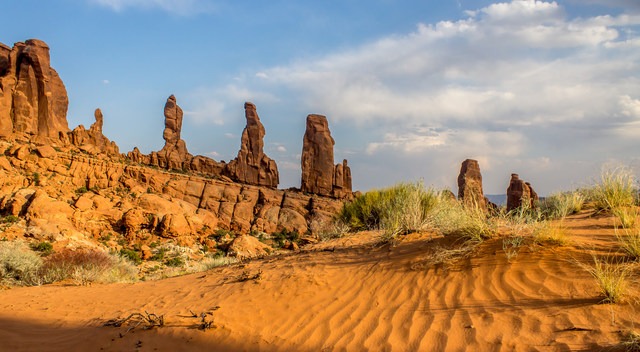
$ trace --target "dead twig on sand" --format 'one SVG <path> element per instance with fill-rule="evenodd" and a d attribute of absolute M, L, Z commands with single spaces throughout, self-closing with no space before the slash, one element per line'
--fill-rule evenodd
<path fill-rule="evenodd" d="M 106 322 L 104 326 L 122 327 L 125 324 L 129 324 L 131 325 L 125 332 L 120 334 L 120 338 L 121 337 L 143 324 L 143 329 L 147 330 L 155 327 L 159 327 L 164 326 L 164 315 L 157 315 L 153 313 L 149 313 L 145 310 L 144 314 L 140 313 L 132 313 L 124 319 L 112 319 Z"/>

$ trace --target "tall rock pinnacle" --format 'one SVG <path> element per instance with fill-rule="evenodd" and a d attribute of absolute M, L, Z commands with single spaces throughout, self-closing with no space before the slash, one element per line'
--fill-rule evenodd
<path fill-rule="evenodd" d="M 351 171 L 345 159 L 342 164 L 334 165 L 334 155 L 333 150 L 335 142 L 331 136 L 326 117 L 322 115 L 311 114 L 307 116 L 301 161 L 302 167 L 301 189 L 303 192 L 339 198 L 343 198 L 351 194 Z"/>
<path fill-rule="evenodd" d="M 246 102 L 244 106 L 245 110 L 246 126 L 243 131 L 241 139 L 241 145 L 237 157 L 227 165 L 226 172 L 231 178 L 244 183 L 269 187 L 276 188 L 279 182 L 279 175 L 276 163 L 264 153 L 264 143 L 265 129 L 261 122 L 256 110 L 256 106 L 250 102 Z"/>

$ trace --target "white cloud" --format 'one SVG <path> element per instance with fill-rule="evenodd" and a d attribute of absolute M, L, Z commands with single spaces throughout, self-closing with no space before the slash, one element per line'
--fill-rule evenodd
<path fill-rule="evenodd" d="M 276 147 L 276 151 L 277 151 L 281 153 L 287 152 L 286 146 L 285 148 L 283 145 L 279 145 Z"/>
<path fill-rule="evenodd" d="M 199 13 L 205 13 L 213 11 L 215 8 L 211 0 L 207 0 L 88 0 L 91 2 L 111 9 L 118 12 L 123 11 L 129 8 L 150 9 L 159 9 L 173 14 L 182 15 L 191 15 Z"/>
<path fill-rule="evenodd" d="M 101 82 L 105 85 L 111 84 L 110 83 L 110 81 L 106 79 L 105 79 Z"/>

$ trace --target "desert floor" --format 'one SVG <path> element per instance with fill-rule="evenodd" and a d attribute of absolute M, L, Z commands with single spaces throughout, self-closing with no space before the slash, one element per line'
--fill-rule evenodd
<path fill-rule="evenodd" d="M 560 247 L 525 244 L 516 257 L 508 261 L 500 238 L 485 241 L 469 253 L 440 261 L 442 254 L 463 246 L 460 240 L 438 237 L 426 233 L 409 235 L 394 245 L 376 245 L 376 233 L 365 232 L 309 247 L 298 253 L 270 257 L 181 277 L 131 284 L 75 286 L 61 284 L 0 290 L 0 351 L 314 351 L 518 351 L 619 350 L 623 335 L 640 327 L 640 306 L 633 294 L 622 304 L 604 304 L 594 280 L 578 262 L 590 263 L 593 254 L 614 256 L 619 247 L 614 234 L 613 218 L 582 213 L 564 220 L 569 229 L 571 244 Z M 146 312 L 164 316 L 165 326 L 144 330 L 144 323 L 134 328 L 133 320 L 119 327 L 103 326 L 108 320 Z M 201 329 L 200 313 L 205 313 L 205 322 L 214 321 L 210 329 Z M 631 293 L 637 292 L 637 283 L 631 282 Z M 638 277 L 639 267 L 634 263 L 634 274 Z"/>

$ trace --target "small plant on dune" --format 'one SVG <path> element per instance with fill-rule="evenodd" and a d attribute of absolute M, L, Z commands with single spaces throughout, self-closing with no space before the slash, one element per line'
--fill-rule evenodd
<path fill-rule="evenodd" d="M 446 236 L 453 235 L 460 236 L 468 240 L 476 242 L 481 242 L 495 234 L 495 222 L 490 219 L 485 211 L 478 207 L 465 206 L 454 199 L 450 199 L 443 195 L 436 204 L 430 213 L 428 218 L 430 227 Z"/>
<path fill-rule="evenodd" d="M 636 228 L 632 229 L 626 229 L 618 230 L 616 227 L 615 231 L 616 237 L 619 243 L 628 256 L 635 260 L 640 259 L 640 229 Z"/>
<path fill-rule="evenodd" d="M 593 254 L 593 266 L 582 265 L 585 270 L 590 273 L 595 280 L 601 293 L 604 297 L 601 303 L 618 303 L 622 302 L 627 293 L 629 277 L 631 273 L 631 269 L 629 265 L 620 260 L 616 260 L 611 257 L 606 257 L 601 259 Z"/>
<path fill-rule="evenodd" d="M 636 201 L 636 195 L 635 178 L 631 170 L 625 167 L 620 167 L 603 171 L 599 181 L 593 188 L 591 194 L 597 210 L 612 210 L 617 208 L 630 207 L 634 205 Z"/>
<path fill-rule="evenodd" d="M 236 257 L 220 256 L 215 256 L 213 257 L 206 257 L 197 263 L 199 267 L 194 271 L 206 271 L 218 267 L 237 263 L 239 261 Z"/>
<path fill-rule="evenodd" d="M 120 255 L 124 258 L 129 260 L 134 263 L 138 265 L 142 263 L 142 258 L 140 253 L 134 250 L 130 249 L 122 248 L 120 251 Z"/>
<path fill-rule="evenodd" d="M 570 241 L 568 235 L 568 231 L 562 222 L 558 223 L 553 223 L 546 221 L 539 224 L 536 228 L 533 233 L 533 240 L 535 244 L 541 245 L 562 246 L 566 246 Z"/>
<path fill-rule="evenodd" d="M 621 207 L 613 208 L 612 211 L 613 215 L 618 219 L 622 228 L 629 229 L 634 227 L 638 215 L 638 211 L 637 207 L 634 206 L 630 207 Z"/>
<path fill-rule="evenodd" d="M 503 242 L 502 247 L 506 257 L 509 261 L 516 258 L 519 252 L 520 247 L 525 243 L 525 237 L 521 235 L 513 235 L 508 237 L 503 238 Z"/>
<path fill-rule="evenodd" d="M 625 351 L 630 352 L 640 352 L 640 333 L 638 333 L 634 331 L 629 331 L 626 335 L 621 344 Z"/>

